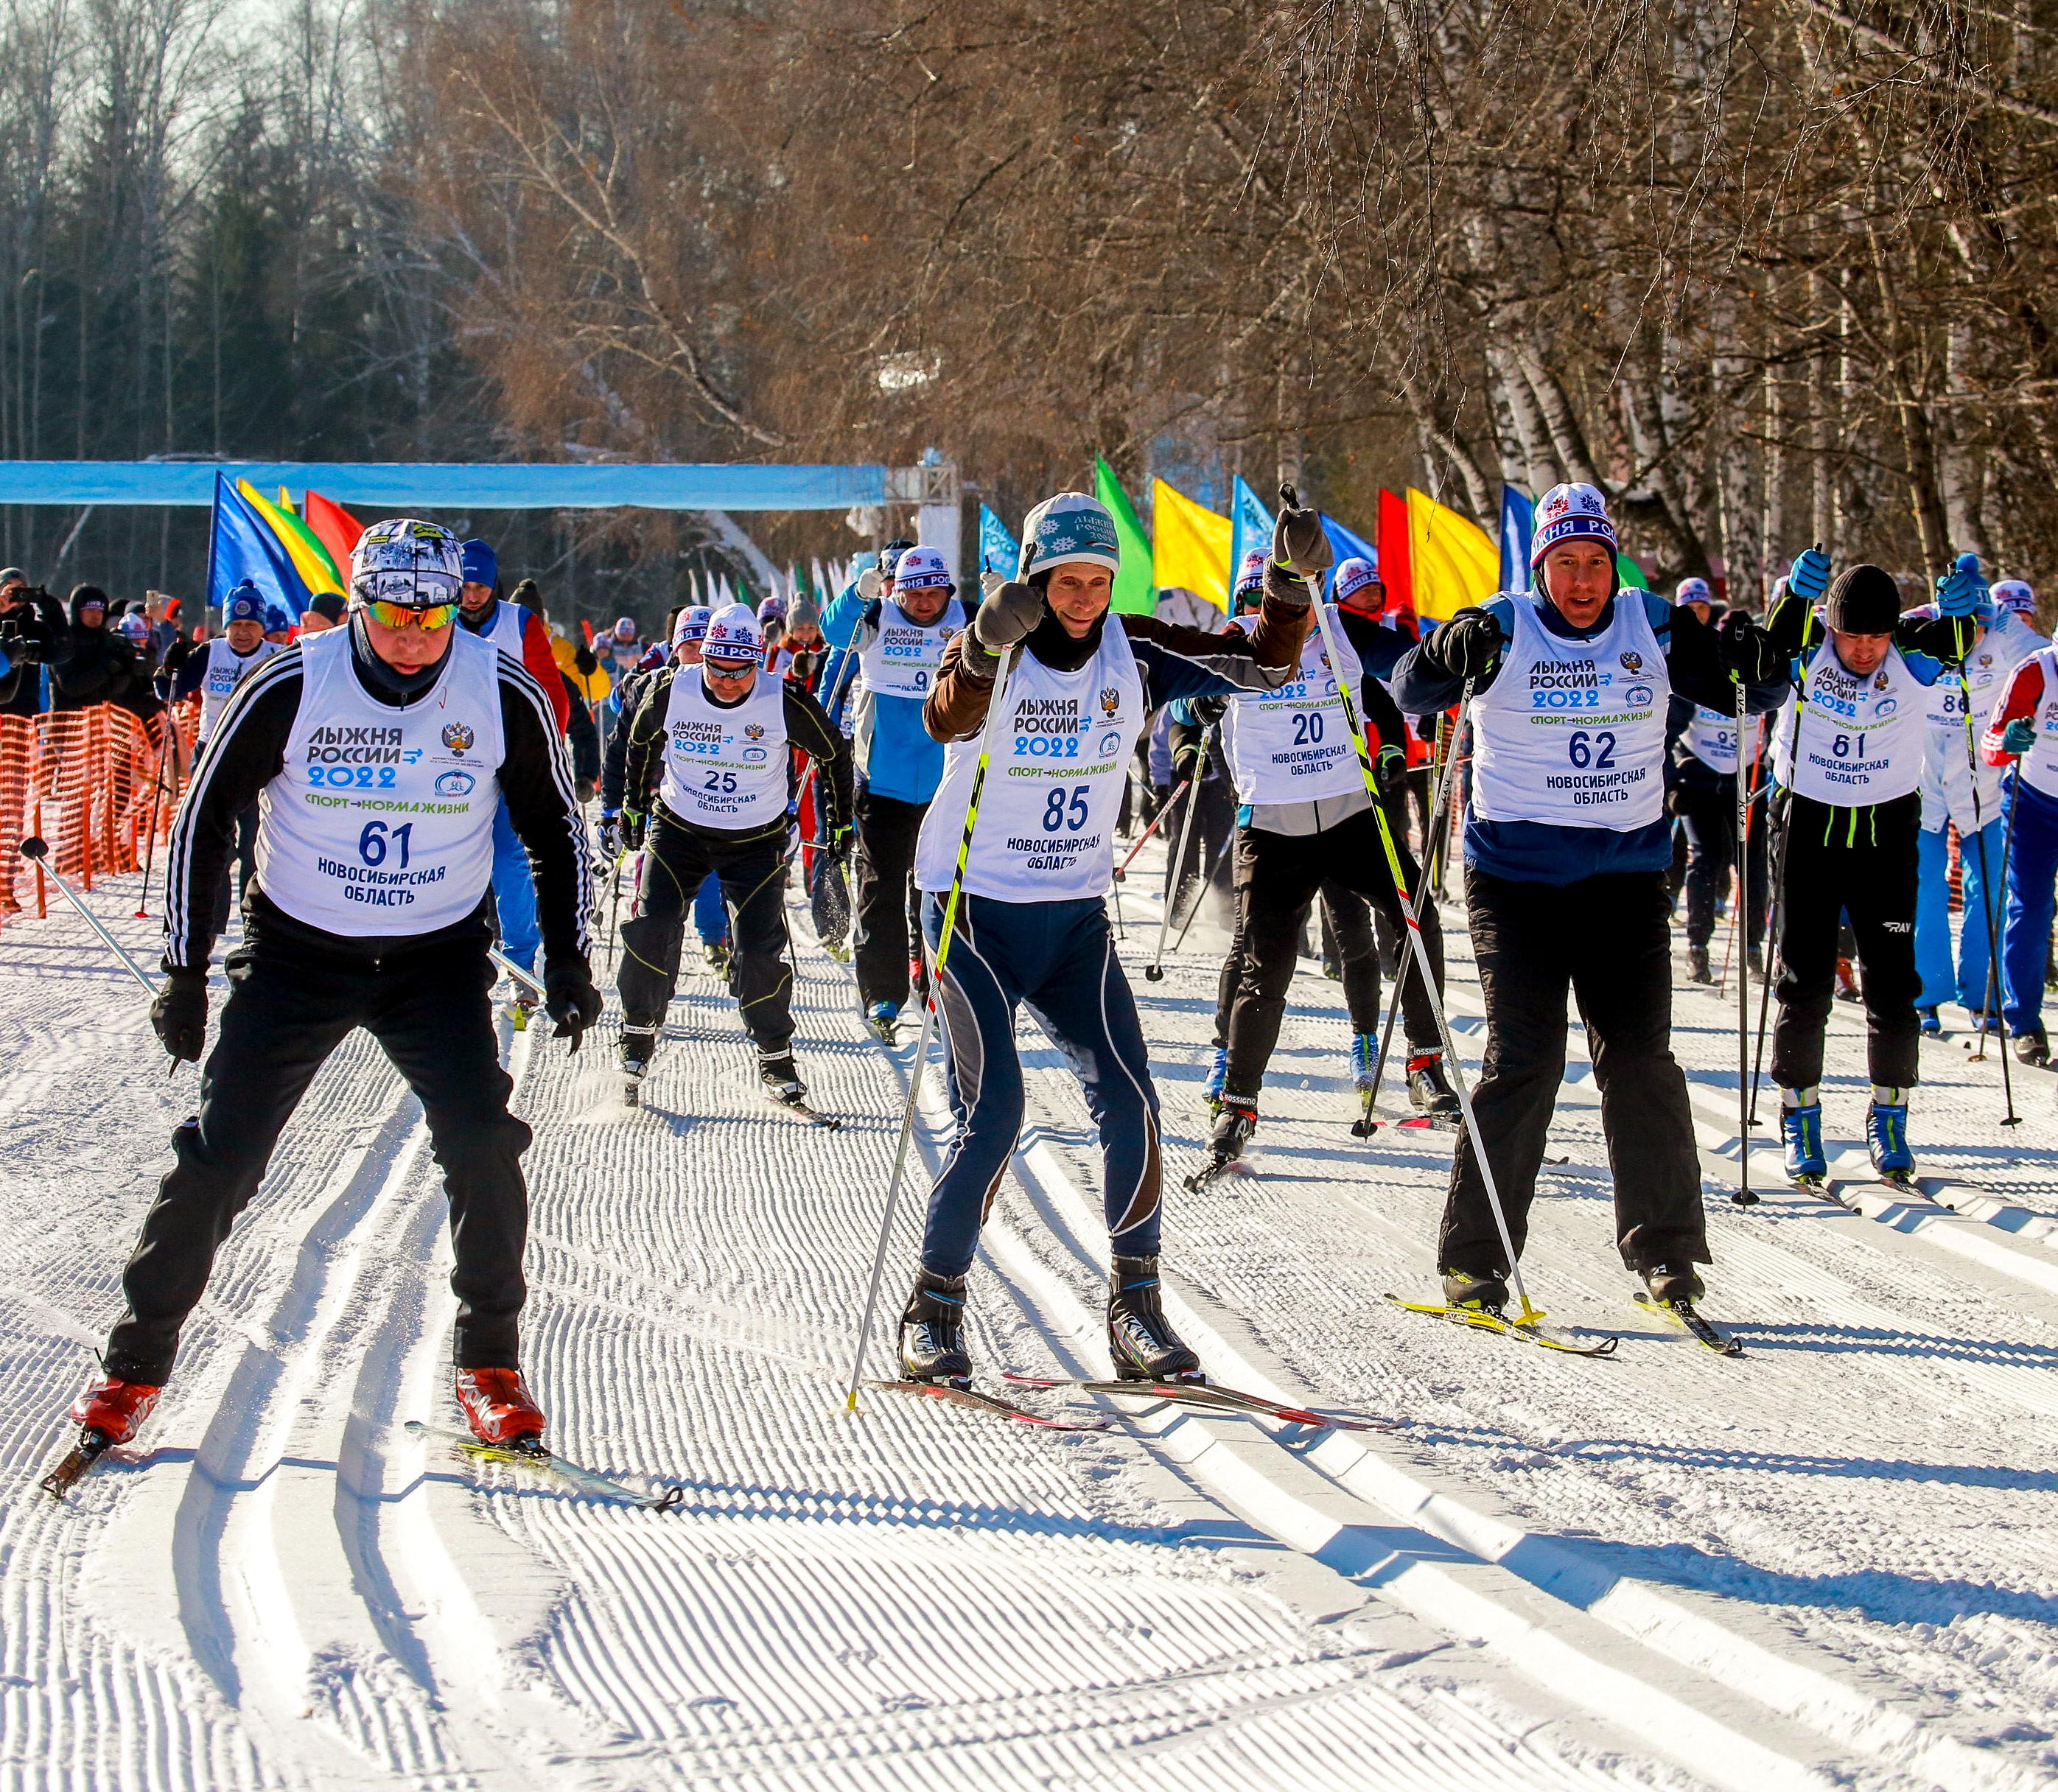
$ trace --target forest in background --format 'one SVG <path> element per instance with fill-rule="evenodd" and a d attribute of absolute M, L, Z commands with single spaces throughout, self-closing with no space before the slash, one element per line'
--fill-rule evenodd
<path fill-rule="evenodd" d="M 1155 473 L 1220 506 L 1228 475 L 1297 477 L 1334 513 L 1369 527 L 1377 487 L 1416 484 L 1492 526 L 1504 479 L 1537 491 L 1562 475 L 1601 483 L 1655 580 L 1714 571 L 1749 598 L 1810 540 L 1919 576 L 1969 546 L 2012 576 L 2058 576 L 2058 236 L 2053 230 L 2058 0 L 0 0 L 0 457 L 912 460 L 934 445 L 1006 519 L 1106 455 L 1137 493 Z M 468 519 L 589 614 L 660 608 L 699 542 L 693 519 L 624 514 Z M 49 580 L 192 589 L 205 551 L 201 514 L 12 509 L 0 517 L 0 556 Z M 860 545 L 828 516 L 751 521 L 775 560 Z"/>

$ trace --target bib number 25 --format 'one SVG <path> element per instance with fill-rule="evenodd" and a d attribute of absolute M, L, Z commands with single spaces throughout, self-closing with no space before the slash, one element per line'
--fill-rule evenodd
<path fill-rule="evenodd" d="M 1083 784 L 1075 785 L 1058 785 L 1047 793 L 1042 821 L 1045 833 L 1078 832 L 1086 827 L 1089 815 L 1089 786 Z"/>

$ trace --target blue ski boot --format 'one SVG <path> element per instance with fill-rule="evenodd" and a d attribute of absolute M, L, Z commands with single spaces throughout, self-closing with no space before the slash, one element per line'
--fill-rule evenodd
<path fill-rule="evenodd" d="M 1826 1176 L 1826 1163 L 1822 1145 L 1821 1106 L 1818 1101 L 1802 1107 L 1782 1107 L 1782 1126 L 1785 1144 L 1785 1170 L 1787 1176 L 1794 1182 L 1819 1186 Z"/>
<path fill-rule="evenodd" d="M 896 1031 L 900 1015 L 899 1004 L 890 1000 L 882 999 L 869 1004 L 865 1011 L 864 1019 L 868 1029 L 884 1044 L 892 1047 L 897 1043 Z"/>
<path fill-rule="evenodd" d="M 1374 1068 L 1377 1055 L 1377 1042 L 1373 1035 L 1359 1033 L 1353 1035 L 1351 1047 L 1351 1062 L 1353 1083 L 1362 1100 L 1368 1100 L 1373 1083 Z"/>
<path fill-rule="evenodd" d="M 1876 1174 L 1883 1180 L 1902 1186 L 1911 1186 L 1915 1165 L 1907 1140 L 1907 1103 L 1874 1100 L 1868 1109 L 1866 1128 L 1871 1160 Z"/>
<path fill-rule="evenodd" d="M 1919 1007 L 1917 1012 L 1921 1034 L 1925 1037 L 1941 1037 L 1942 1031 L 1941 1020 L 1937 1008 L 1934 1007 Z"/>
<path fill-rule="evenodd" d="M 1203 1085 L 1204 1099 L 1210 1111 L 1218 1108 L 1226 1077 L 1226 1047 L 1214 1047 L 1211 1066 Z"/>

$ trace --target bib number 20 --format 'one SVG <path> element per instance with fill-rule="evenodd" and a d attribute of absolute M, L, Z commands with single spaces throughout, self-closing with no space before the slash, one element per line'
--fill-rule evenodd
<path fill-rule="evenodd" d="M 1046 833 L 1077 832 L 1085 828 L 1089 817 L 1089 787 L 1083 784 L 1075 786 L 1056 785 L 1047 793 L 1042 826 Z"/>

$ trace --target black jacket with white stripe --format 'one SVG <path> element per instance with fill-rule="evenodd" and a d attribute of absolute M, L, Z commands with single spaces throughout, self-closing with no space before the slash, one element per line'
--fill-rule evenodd
<path fill-rule="evenodd" d="M 281 773 L 303 687 L 302 656 L 296 646 L 276 655 L 243 681 L 222 715 L 175 818 L 169 848 L 165 969 L 205 968 L 212 948 L 214 894 L 234 852 L 237 817 Z M 550 700 L 526 668 L 501 654 L 498 670 L 505 755 L 497 776 L 514 829 L 527 851 L 534 876 L 540 927 L 549 967 L 586 963 L 590 946 L 586 898 L 590 874 L 590 843 Z M 426 935 L 350 937 L 315 928 L 287 914 L 252 886 L 268 939 L 301 941 L 310 951 L 372 958 L 436 941 L 492 938 L 489 890 L 482 889 L 478 908 L 462 922 Z M 415 700 L 433 684 L 447 661 L 407 679 L 375 658 L 360 628 L 352 625 L 352 663 L 361 686 L 374 700 L 396 707 Z"/>

